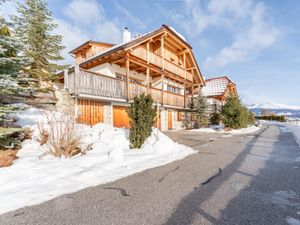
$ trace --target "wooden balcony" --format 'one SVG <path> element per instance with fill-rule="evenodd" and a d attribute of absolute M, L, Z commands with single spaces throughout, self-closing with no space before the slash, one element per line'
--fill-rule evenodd
<path fill-rule="evenodd" d="M 183 68 L 166 59 L 164 59 L 164 69 L 169 72 L 179 76 L 183 78 L 185 78 L 190 81 L 193 81 L 193 75 L 189 72 L 187 71 Z M 152 52 L 149 51 L 149 63 L 159 67 L 159 68 L 163 68 L 163 61 L 161 56 Z M 133 55 L 144 60 L 144 61 L 148 62 L 147 57 L 147 52 L 146 48 L 142 47 L 139 47 L 135 49 L 130 53 Z"/>
<path fill-rule="evenodd" d="M 68 89 L 71 94 L 92 96 L 106 98 L 116 99 L 127 101 L 127 85 L 126 81 L 107 76 L 92 72 L 79 69 L 78 74 L 69 74 L 68 79 Z M 184 107 L 184 97 L 185 96 L 166 91 L 162 94 L 162 90 L 154 88 L 149 88 L 149 94 L 151 94 L 153 98 L 155 103 L 160 103 L 160 104 L 178 107 Z M 143 93 L 147 93 L 147 88 L 145 85 L 134 83 L 129 83 L 129 100 L 133 100 L 134 97 L 142 94 Z M 162 97 L 163 95 L 163 103 L 162 101 Z"/>

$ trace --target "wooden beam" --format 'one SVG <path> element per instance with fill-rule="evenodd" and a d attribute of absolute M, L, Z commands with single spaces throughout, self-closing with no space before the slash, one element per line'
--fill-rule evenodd
<path fill-rule="evenodd" d="M 164 105 L 164 71 L 162 71 L 161 78 L 162 87 L 161 96 L 161 104 Z"/>
<path fill-rule="evenodd" d="M 150 86 L 149 82 L 150 80 L 150 71 L 149 67 L 147 67 L 146 72 L 146 80 L 147 90 L 147 94 L 150 94 L 149 90 Z"/>
<path fill-rule="evenodd" d="M 78 89 L 79 81 L 78 83 L 79 75 L 79 64 L 76 63 L 75 66 L 74 71 L 75 69 L 75 74 L 74 85 L 75 91 L 74 89 L 75 95 L 78 94 Z"/>
<path fill-rule="evenodd" d="M 129 64 L 129 53 L 127 53 L 126 56 L 126 86 L 127 84 L 126 93 L 127 101 L 129 101 L 130 94 L 129 85 L 130 80 L 129 75 L 130 71 Z"/>
<path fill-rule="evenodd" d="M 165 59 L 164 54 L 164 35 L 162 35 L 161 38 L 161 54 L 162 58 L 161 56 L 162 60 L 162 70 L 164 70 L 164 57 Z"/>
<path fill-rule="evenodd" d="M 183 56 L 183 62 L 185 73 L 184 78 L 185 76 L 184 83 L 184 108 L 186 108 L 186 75 L 187 77 L 186 68 L 186 53 L 184 53 Z"/>

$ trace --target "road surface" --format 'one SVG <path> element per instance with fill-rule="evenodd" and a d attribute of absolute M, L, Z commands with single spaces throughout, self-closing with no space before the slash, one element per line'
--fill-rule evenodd
<path fill-rule="evenodd" d="M 298 225 L 300 220 L 300 161 L 295 159 L 300 156 L 300 152 L 292 134 L 282 127 L 274 125 L 263 128 L 255 134 L 233 136 L 221 134 L 205 134 L 189 131 L 168 132 L 168 135 L 178 142 L 193 147 L 198 153 L 170 164 L 145 171 L 111 183 L 85 189 L 76 193 L 65 195 L 39 205 L 27 207 L 1 215 L 0 214 L 0 225 L 28 224 L 71 225 L 89 224 L 93 225 L 106 224 L 110 225 L 117 224 L 127 225 L 160 224 L 166 225 L 209 224 L 234 224 L 276 225 L 285 224 Z"/>

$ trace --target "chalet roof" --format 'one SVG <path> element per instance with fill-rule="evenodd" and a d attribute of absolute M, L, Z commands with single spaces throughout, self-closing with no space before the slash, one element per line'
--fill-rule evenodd
<path fill-rule="evenodd" d="M 79 46 L 70 51 L 69 54 L 72 54 L 84 47 L 88 45 L 95 44 L 105 45 L 110 47 L 115 45 L 111 43 L 110 43 L 95 41 L 89 40 L 85 42 Z"/>
<path fill-rule="evenodd" d="M 223 95 L 225 92 L 229 84 L 231 83 L 235 85 L 235 83 L 226 76 L 222 76 L 224 77 L 219 77 L 207 79 L 205 80 L 206 86 L 205 85 L 202 89 L 202 93 L 203 95 L 208 97 L 210 96 L 214 96 Z"/>
<path fill-rule="evenodd" d="M 134 38 L 130 41 L 129 42 L 125 42 L 112 46 L 112 47 L 105 50 L 81 62 L 80 64 L 85 64 L 98 58 L 100 58 L 113 52 L 123 49 L 127 48 L 148 38 L 149 37 L 150 37 L 156 33 L 158 33 L 164 29 L 168 29 L 169 31 L 175 35 L 190 48 L 192 49 L 191 45 L 188 43 L 187 43 L 186 39 L 173 28 L 168 26 L 168 25 L 163 24 L 160 28 L 156 29 L 142 35 L 138 36 Z"/>

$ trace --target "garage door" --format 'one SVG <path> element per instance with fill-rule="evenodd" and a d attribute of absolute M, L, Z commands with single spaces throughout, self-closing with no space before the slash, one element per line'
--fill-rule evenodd
<path fill-rule="evenodd" d="M 90 125 L 93 125 L 97 123 L 103 123 L 104 121 L 104 106 L 103 102 L 95 100 L 82 99 L 78 99 L 77 101 L 78 113 L 77 121 L 78 123 L 82 123 Z"/>
<path fill-rule="evenodd" d="M 114 127 L 121 127 L 130 128 L 129 117 L 127 111 L 127 107 L 119 106 L 113 106 L 113 123 Z"/>

